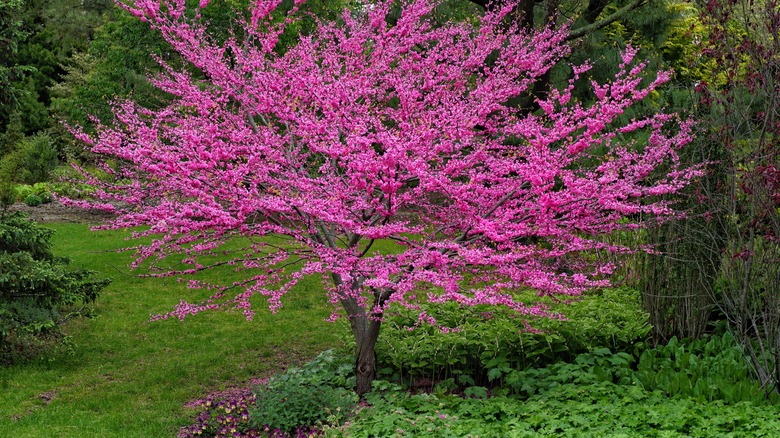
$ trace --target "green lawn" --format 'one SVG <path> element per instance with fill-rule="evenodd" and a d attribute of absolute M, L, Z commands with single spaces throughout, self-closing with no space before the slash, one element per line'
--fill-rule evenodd
<path fill-rule="evenodd" d="M 253 377 L 268 375 L 310 357 L 327 348 L 338 345 L 347 328 L 344 324 L 324 322 L 330 311 L 318 282 L 303 282 L 289 295 L 278 315 L 273 315 L 258 301 L 254 321 L 248 322 L 239 312 L 210 312 L 179 321 L 148 322 L 150 314 L 168 311 L 183 298 L 197 302 L 204 293 L 190 290 L 174 280 L 139 278 L 129 271 L 130 254 L 111 251 L 127 245 L 125 232 L 91 232 L 84 224 L 46 224 L 57 232 L 54 239 L 56 254 L 72 257 L 74 263 L 113 278 L 112 284 L 104 290 L 95 307 L 96 318 L 73 321 L 66 327 L 75 345 L 75 354 L 0 370 L 0 437 L 174 437 L 179 428 L 189 424 L 193 413 L 183 406 L 186 402 L 230 385 L 240 385 Z"/>

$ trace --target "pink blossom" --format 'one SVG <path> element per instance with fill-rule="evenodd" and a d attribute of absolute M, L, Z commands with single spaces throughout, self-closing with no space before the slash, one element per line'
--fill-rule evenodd
<path fill-rule="evenodd" d="M 506 28 L 501 18 L 513 4 L 483 16 L 479 24 L 453 23 L 433 28 L 426 19 L 436 3 L 426 0 L 404 1 L 400 20 L 391 27 L 386 19 L 391 1 L 380 1 L 361 14 L 344 13 L 344 24 L 322 23 L 316 32 L 285 51 L 274 50 L 287 23 L 272 23 L 267 19 L 281 0 L 254 0 L 241 42 L 235 37 L 221 43 L 210 37 L 200 22 L 189 19 L 181 0 L 138 0 L 126 9 L 145 19 L 189 62 L 205 74 L 197 77 L 159 61 L 166 72 L 154 78 L 154 85 L 173 96 L 172 104 L 154 111 L 126 101 L 115 104 L 116 123 L 100 126 L 94 137 L 74 130 L 99 156 L 127 163 L 119 169 L 106 168 L 114 178 L 108 182 L 86 175 L 98 191 L 92 207 L 119 213 L 110 228 L 140 227 L 133 237 L 154 237 L 152 243 L 137 246 L 135 267 L 183 253 L 186 268 L 167 274 L 186 275 L 226 263 L 245 273 L 245 279 L 227 287 L 215 287 L 212 299 L 197 305 L 182 302 L 167 316 L 181 318 L 201 311 L 229 307 L 252 317 L 250 298 L 260 293 L 275 312 L 303 275 L 323 277 L 324 297 L 354 318 L 378 319 L 390 302 L 414 308 L 416 299 L 502 306 L 530 315 L 546 315 L 546 308 L 516 302 L 512 291 L 531 287 L 543 294 L 575 295 L 588 288 L 605 286 L 613 267 L 577 255 L 606 248 L 598 238 L 616 230 L 637 228 L 626 216 L 676 214 L 659 196 L 675 193 L 701 172 L 681 167 L 676 151 L 691 140 L 691 125 L 673 114 L 660 113 L 625 123 L 618 121 L 623 111 L 669 80 L 665 72 L 643 85 L 642 65 L 634 62 L 637 49 L 628 46 L 614 81 L 593 85 L 594 104 L 586 105 L 571 97 L 574 81 L 537 102 L 542 110 L 535 113 L 504 105 L 510 99 L 527 95 L 536 80 L 569 53 L 564 30 L 524 32 Z M 202 256 L 218 255 L 240 236 L 246 244 L 226 262 L 206 262 Z M 381 255 L 371 248 L 376 239 L 395 241 L 399 251 Z M 646 144 L 636 144 L 632 134 L 653 132 Z M 577 78 L 591 67 L 586 64 L 573 67 Z M 492 66 L 483 62 L 490 54 L 498 54 Z M 420 323 L 437 323 L 421 312 Z M 623 253 L 632 249 L 611 246 L 610 251 Z"/>

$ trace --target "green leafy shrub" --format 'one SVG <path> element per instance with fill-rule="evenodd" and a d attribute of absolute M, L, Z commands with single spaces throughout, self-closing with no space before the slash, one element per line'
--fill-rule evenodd
<path fill-rule="evenodd" d="M 570 352 L 577 353 L 606 347 L 613 351 L 622 351 L 636 355 L 645 348 L 644 341 L 650 332 L 651 327 L 648 322 L 649 315 L 642 309 L 640 291 L 627 287 L 597 290 L 587 295 L 580 301 L 560 305 L 555 309 L 566 316 L 566 320 L 542 320 L 534 326 L 543 331 L 562 333 Z"/>
<path fill-rule="evenodd" d="M 42 198 L 39 196 L 34 194 L 30 194 L 32 195 L 28 195 L 24 200 L 24 203 L 29 206 L 33 207 L 41 205 L 43 202 Z"/>
<path fill-rule="evenodd" d="M 529 320 L 510 311 L 486 307 L 462 308 L 453 303 L 425 307 L 426 312 L 435 318 L 439 325 L 455 329 L 447 333 L 428 325 L 417 327 L 417 313 L 391 308 L 377 346 L 378 367 L 383 375 L 398 374 L 406 381 L 431 381 L 453 379 L 459 384 L 493 385 L 495 380 L 489 373 L 496 370 L 523 369 L 542 366 L 560 361 L 572 361 L 577 354 L 606 347 L 613 351 L 625 351 L 635 356 L 644 346 L 643 341 L 650 330 L 646 315 L 641 308 L 638 292 L 627 287 L 594 292 L 575 302 L 551 304 L 551 309 L 566 316 L 567 320 L 547 319 Z M 528 300 L 538 300 L 536 296 L 528 295 Z"/>
<path fill-rule="evenodd" d="M 50 183 L 46 182 L 39 182 L 32 185 L 33 193 L 41 198 L 42 203 L 49 203 L 53 201 L 52 188 Z"/>
<path fill-rule="evenodd" d="M 13 188 L 14 196 L 14 200 L 17 202 L 23 202 L 31 206 L 36 206 L 42 203 L 48 203 L 53 201 L 53 197 L 51 187 L 49 183 L 37 183 L 33 185 L 25 184 L 15 184 Z"/>
<path fill-rule="evenodd" d="M 24 201 L 28 196 L 35 195 L 33 186 L 24 184 L 17 184 L 14 188 L 15 196 L 15 200 L 20 202 L 24 202 Z"/>
<path fill-rule="evenodd" d="M 635 380 L 648 390 L 660 390 L 667 394 L 692 397 L 700 401 L 722 400 L 728 403 L 747 401 L 758 403 L 769 401 L 780 403 L 780 395 L 773 391 L 767 393 L 755 379 L 742 354 L 739 346 L 731 333 L 727 332 L 722 335 L 707 337 L 694 341 L 680 341 L 674 336 L 667 345 L 647 350 L 640 355 Z"/>
<path fill-rule="evenodd" d="M 53 256 L 50 240 L 53 231 L 42 228 L 30 221 L 21 213 L 15 213 L 0 217 L 0 363 L 12 363 L 35 356 L 55 344 L 55 340 L 62 340 L 60 326 L 67 319 L 84 313 L 84 305 L 94 302 L 100 291 L 109 283 L 108 279 L 95 279 L 91 271 L 69 268 L 67 259 Z"/>
<path fill-rule="evenodd" d="M 331 349 L 322 353 L 312 361 L 299 368 L 290 368 L 284 373 L 269 380 L 267 384 L 258 386 L 254 388 L 255 406 L 249 408 L 250 423 L 257 428 L 266 428 L 290 434 L 299 429 L 324 423 L 333 424 L 340 424 L 353 409 L 358 400 L 352 388 L 355 382 L 351 360 L 345 357 L 336 357 Z"/>
<path fill-rule="evenodd" d="M 34 195 L 35 194 L 41 196 L 47 193 L 51 193 L 50 184 L 46 182 L 38 182 L 32 185 Z"/>
<path fill-rule="evenodd" d="M 496 389 L 495 393 L 510 393 L 528 397 L 538 394 L 542 394 L 561 385 L 586 385 L 604 382 L 625 385 L 633 384 L 633 370 L 632 366 L 635 361 L 632 356 L 624 352 L 612 353 L 608 348 L 596 349 L 593 353 L 585 353 L 577 356 L 573 363 L 560 362 L 541 368 L 530 368 L 523 370 L 492 368 L 489 373 L 493 379 L 500 379 L 500 388 Z"/>

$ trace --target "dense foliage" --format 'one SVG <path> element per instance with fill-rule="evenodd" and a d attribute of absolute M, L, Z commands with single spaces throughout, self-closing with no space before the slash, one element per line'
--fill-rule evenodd
<path fill-rule="evenodd" d="M 96 279 L 91 271 L 69 268 L 67 259 L 55 256 L 51 250 L 50 239 L 53 231 L 38 226 L 24 217 L 21 213 L 0 215 L 0 364 L 5 365 L 34 356 L 54 345 L 60 334 L 59 328 L 63 322 L 84 312 L 84 305 L 94 302 L 102 288 L 109 284 L 107 279 Z"/>
<path fill-rule="evenodd" d="M 757 406 L 749 402 L 743 402 L 732 405 L 720 401 L 704 404 L 692 399 L 671 398 L 659 392 L 647 392 L 636 386 L 622 386 L 607 382 L 596 383 L 558 384 L 548 391 L 525 400 L 504 396 L 485 399 L 429 394 L 408 395 L 404 393 L 391 393 L 377 399 L 373 407 L 359 413 L 348 428 L 336 430 L 331 436 L 367 437 L 439 436 L 446 437 L 476 436 L 527 437 L 577 437 L 640 436 L 653 437 L 772 436 L 780 432 L 775 406 Z"/>
<path fill-rule="evenodd" d="M 714 1 L 704 9 L 703 18 L 711 27 L 710 39 L 705 44 L 704 57 L 718 66 L 715 78 L 699 86 L 699 94 L 705 114 L 703 123 L 707 131 L 701 138 L 702 143 L 720 152 L 719 184 L 702 189 L 712 220 L 718 225 L 717 232 L 704 234 L 697 240 L 718 246 L 720 252 L 717 256 L 697 260 L 699 265 L 714 265 L 719 267 L 718 275 L 707 286 L 719 309 L 731 324 L 762 384 L 780 391 L 780 240 L 780 106 L 778 88 L 780 79 L 780 1 L 767 0 L 758 2 L 734 2 Z"/>
<path fill-rule="evenodd" d="M 529 318 L 510 311 L 483 306 L 463 309 L 456 305 L 422 306 L 427 314 L 436 319 L 438 327 L 420 324 L 417 313 L 402 309 L 390 308 L 377 346 L 378 366 L 381 376 L 399 378 L 406 383 L 427 389 L 443 380 L 461 384 L 467 382 L 483 386 L 494 386 L 502 383 L 501 370 L 541 367 L 563 360 L 571 361 L 579 354 L 606 347 L 614 351 L 636 352 L 641 349 L 650 329 L 637 292 L 626 287 L 592 292 L 573 302 L 553 304 L 550 310 L 565 318 Z M 529 293 L 526 300 L 538 299 Z"/>

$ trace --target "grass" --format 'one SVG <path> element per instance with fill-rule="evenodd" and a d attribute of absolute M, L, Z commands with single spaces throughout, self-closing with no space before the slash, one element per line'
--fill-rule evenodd
<path fill-rule="evenodd" d="M 191 400 L 231 385 L 240 385 L 254 377 L 272 374 L 339 344 L 347 326 L 324 321 L 330 311 L 318 281 L 303 281 L 287 298 L 278 315 L 272 315 L 260 302 L 255 306 L 257 313 L 252 321 L 246 321 L 240 312 L 211 312 L 197 315 L 182 322 L 175 320 L 148 322 L 150 315 L 168 311 L 183 298 L 198 302 L 197 294 L 174 280 L 139 278 L 127 268 L 131 255 L 112 251 L 127 245 L 124 232 L 91 232 L 85 224 L 46 224 L 55 231 L 55 254 L 70 256 L 74 263 L 113 278 L 112 284 L 104 290 L 95 306 L 95 318 L 71 321 L 66 329 L 75 345 L 75 353 L 0 370 L 0 437 L 174 437 L 178 429 L 191 423 L 193 414 L 184 404 Z"/>

